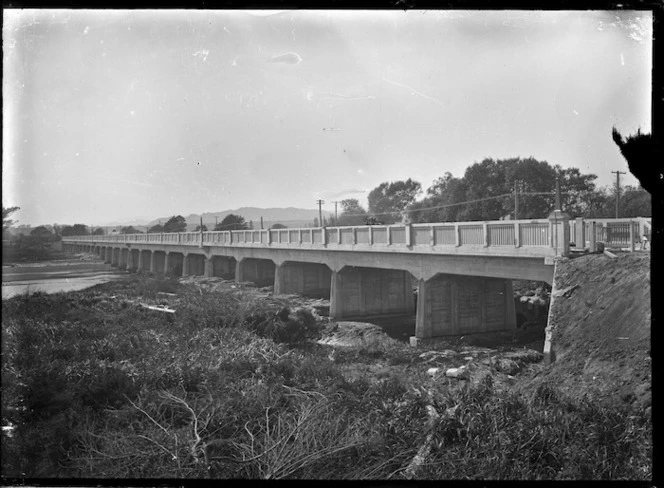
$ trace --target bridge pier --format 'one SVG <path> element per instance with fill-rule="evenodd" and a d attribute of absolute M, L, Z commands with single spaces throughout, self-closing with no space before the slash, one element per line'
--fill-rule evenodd
<path fill-rule="evenodd" d="M 212 257 L 208 258 L 206 257 L 204 260 L 204 276 L 207 277 L 213 277 L 214 275 L 214 264 L 213 259 Z"/>
<path fill-rule="evenodd" d="M 111 266 L 118 267 L 119 265 L 121 250 L 118 248 L 112 248 L 111 253 Z"/>
<path fill-rule="evenodd" d="M 144 256 L 143 251 L 139 250 L 138 253 L 138 258 L 137 267 L 136 271 L 139 272 L 143 271 L 144 261 Z"/>
<path fill-rule="evenodd" d="M 421 339 L 451 335 L 458 335 L 514 329 L 516 325 L 516 316 L 513 297 L 512 280 L 492 278 L 439 274 L 429 280 L 420 279 L 418 283 L 418 292 L 416 322 L 416 338 Z"/>
<path fill-rule="evenodd" d="M 333 271 L 331 276 L 330 317 L 337 319 L 349 317 L 356 317 L 397 313 L 412 313 L 415 309 L 412 285 L 413 279 L 412 275 L 407 271 L 375 268 L 351 267 L 347 266 L 338 271 Z"/>

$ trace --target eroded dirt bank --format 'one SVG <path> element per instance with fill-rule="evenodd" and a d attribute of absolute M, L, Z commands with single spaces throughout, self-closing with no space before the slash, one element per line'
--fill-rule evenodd
<path fill-rule="evenodd" d="M 604 404 L 632 404 L 637 408 L 647 408 L 651 401 L 651 320 L 650 253 L 619 253 L 615 259 L 603 254 L 591 254 L 572 259 L 564 259 L 558 262 L 555 280 L 556 295 L 553 301 L 550 322 L 555 363 L 543 371 L 543 378 L 576 395 L 592 395 Z"/>

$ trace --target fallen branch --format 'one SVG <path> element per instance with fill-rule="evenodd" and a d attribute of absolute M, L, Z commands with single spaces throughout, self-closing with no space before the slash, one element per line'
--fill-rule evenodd
<path fill-rule="evenodd" d="M 429 417 L 425 428 L 429 433 L 427 436 L 425 441 L 407 467 L 404 472 L 403 476 L 408 479 L 412 479 L 416 477 L 421 466 L 429 455 L 434 443 L 435 426 L 442 418 L 431 404 L 426 406 L 428 417 Z M 447 408 L 443 414 L 442 419 L 452 418 L 458 407 L 458 406 Z"/>
<path fill-rule="evenodd" d="M 141 303 L 139 303 L 140 306 L 147 309 L 161 312 L 170 313 L 172 314 L 176 312 L 175 310 L 163 307 L 152 306 L 147 304 Z"/>
<path fill-rule="evenodd" d="M 613 259 L 617 258 L 617 255 L 605 249 L 602 253 L 609 257 Z"/>

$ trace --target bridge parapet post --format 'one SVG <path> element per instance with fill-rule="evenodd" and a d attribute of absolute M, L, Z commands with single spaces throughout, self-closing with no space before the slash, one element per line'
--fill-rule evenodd
<path fill-rule="evenodd" d="M 570 252 L 569 241 L 570 234 L 569 223 L 569 214 L 566 213 L 560 210 L 554 210 L 549 216 L 551 231 L 551 246 L 555 251 L 555 256 L 569 256 Z"/>

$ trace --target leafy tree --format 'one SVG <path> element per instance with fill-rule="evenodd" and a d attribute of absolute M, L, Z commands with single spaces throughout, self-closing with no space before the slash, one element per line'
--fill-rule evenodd
<path fill-rule="evenodd" d="M 624 138 L 614 126 L 612 132 L 612 137 L 619 149 L 622 155 L 627 162 L 630 171 L 639 181 L 642 187 L 651 194 L 657 193 L 658 188 L 661 197 L 661 192 L 664 188 L 664 156 L 660 142 L 650 134 L 642 134 L 639 128 L 635 134 Z"/>
<path fill-rule="evenodd" d="M 163 229 L 163 233 L 169 233 L 186 232 L 186 225 L 187 227 L 186 221 L 184 217 L 180 215 L 176 216 L 173 216 L 164 224 Z"/>
<path fill-rule="evenodd" d="M 45 226 L 41 225 L 33 229 L 30 233 L 31 236 L 47 239 L 51 238 L 55 235 Z"/>
<path fill-rule="evenodd" d="M 5 208 L 3 205 L 2 209 L 3 229 L 3 235 L 9 228 L 16 222 L 8 217 L 21 208 L 16 206 L 12 207 Z"/>
<path fill-rule="evenodd" d="M 95 235 L 104 235 L 105 233 L 104 228 L 100 227 L 99 227 L 95 229 L 92 234 Z"/>
<path fill-rule="evenodd" d="M 342 213 L 339 217 L 338 222 L 338 226 L 364 225 L 365 220 L 368 215 L 366 211 L 359 203 L 358 199 L 346 199 L 341 201 Z"/>
<path fill-rule="evenodd" d="M 216 225 L 215 231 L 244 230 L 248 228 L 247 224 L 242 216 L 234 214 L 228 214 L 223 220 Z"/>
<path fill-rule="evenodd" d="M 164 230 L 164 226 L 160 224 L 155 224 L 155 225 L 149 228 L 147 232 L 150 233 L 161 233 L 165 232 Z"/>
<path fill-rule="evenodd" d="M 459 212 L 463 205 L 456 204 L 465 200 L 466 189 L 463 180 L 455 177 L 451 173 L 447 172 L 443 177 L 439 177 L 426 191 L 426 196 L 423 200 L 413 203 L 408 209 L 410 218 L 414 222 L 437 222 L 456 221 Z"/>
<path fill-rule="evenodd" d="M 287 226 L 283 224 L 279 223 L 275 223 L 269 228 L 272 229 L 283 229 L 287 228 Z"/>
<path fill-rule="evenodd" d="M 132 226 L 125 226 L 121 228 L 119 232 L 121 234 L 138 234 L 142 233 L 142 232 Z"/>
<path fill-rule="evenodd" d="M 206 224 L 203 224 L 202 226 L 202 230 L 204 232 L 208 231 L 208 228 Z M 201 231 L 201 226 L 199 223 L 194 230 L 196 232 L 197 232 Z"/>
<path fill-rule="evenodd" d="M 415 202 L 417 195 L 421 193 L 421 184 L 409 178 L 407 181 L 386 182 L 382 183 L 368 194 L 368 206 L 369 212 L 380 218 L 380 220 L 388 222 L 395 222 L 400 218 L 400 214 L 410 205 Z"/>
<path fill-rule="evenodd" d="M 580 216 L 586 216 L 591 212 L 596 188 L 594 182 L 598 177 L 593 174 L 582 174 L 578 168 L 571 168 L 563 169 L 558 165 L 554 168 L 558 171 L 561 191 L 561 203 L 564 210 L 573 218 Z"/>
<path fill-rule="evenodd" d="M 88 227 L 83 224 L 75 224 L 72 226 L 64 226 L 61 231 L 61 235 L 66 237 L 67 236 L 76 236 L 87 235 L 89 234 Z"/>
<path fill-rule="evenodd" d="M 519 207 L 518 219 L 546 218 L 555 206 L 555 195 L 556 179 L 558 175 L 562 196 L 561 201 L 563 209 L 573 217 L 599 211 L 603 204 L 604 194 L 596 191 L 594 182 L 597 177 L 592 174 L 583 174 L 576 168 L 563 169 L 559 166 L 553 166 L 545 161 L 539 161 L 533 158 L 514 158 L 502 160 L 487 159 L 467 167 L 463 178 L 455 178 L 449 172 L 439 178 L 428 188 L 424 199 L 409 206 L 408 210 L 412 220 L 418 222 L 480 220 L 496 220 L 508 215 L 514 217 L 515 205 L 514 190 L 517 186 Z"/>

